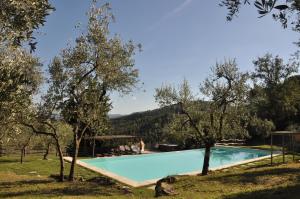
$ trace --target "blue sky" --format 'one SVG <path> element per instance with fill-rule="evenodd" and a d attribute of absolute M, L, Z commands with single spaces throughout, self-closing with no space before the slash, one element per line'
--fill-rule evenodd
<path fill-rule="evenodd" d="M 135 55 L 136 66 L 140 71 L 140 79 L 144 84 L 140 84 L 141 89 L 137 89 L 128 96 L 120 96 L 115 93 L 111 94 L 114 109 L 110 113 L 127 114 L 134 112 L 153 109 L 157 107 L 153 97 L 155 88 L 160 87 L 164 82 L 176 85 L 184 79 L 188 79 L 194 90 L 198 92 L 199 84 L 208 76 L 210 69 L 217 61 L 221 61 L 227 58 L 235 58 L 241 70 L 246 71 L 253 70 L 252 60 L 268 52 L 288 60 L 291 54 L 296 51 L 296 46 L 292 43 L 298 39 L 297 33 L 287 29 L 283 29 L 279 23 L 273 21 L 270 15 L 259 19 L 256 10 L 251 7 L 244 7 L 237 18 L 230 22 L 226 21 L 226 9 L 218 6 L 219 1 L 202 0 L 112 0 L 104 2 L 110 2 L 112 6 L 112 11 L 116 18 L 116 23 L 111 25 L 111 32 L 120 34 L 124 41 L 131 39 L 143 45 L 143 51 Z M 86 13 L 90 6 L 90 1 L 84 0 L 51 0 L 56 9 L 48 18 L 45 26 L 41 28 L 37 37 L 38 45 L 37 54 L 46 68 L 49 61 L 71 42 L 75 39 L 79 33 L 74 26 L 79 23 L 85 24 L 87 20 Z"/>

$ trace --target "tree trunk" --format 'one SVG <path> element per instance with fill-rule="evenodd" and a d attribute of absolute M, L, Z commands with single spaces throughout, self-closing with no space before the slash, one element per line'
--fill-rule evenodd
<path fill-rule="evenodd" d="M 22 165 L 23 161 L 23 160 L 25 156 L 26 152 L 26 147 L 28 146 L 33 135 L 31 135 L 28 139 L 27 141 L 23 146 L 21 150 L 21 161 L 20 159 Z"/>
<path fill-rule="evenodd" d="M 0 143 L 0 157 L 2 157 L 3 153 L 2 143 Z"/>
<path fill-rule="evenodd" d="M 205 144 L 205 151 L 204 160 L 203 164 L 202 175 L 207 175 L 208 173 L 209 167 L 210 153 L 211 149 L 211 145 L 209 144 Z"/>
<path fill-rule="evenodd" d="M 69 181 L 74 181 L 75 178 L 74 177 L 76 163 L 78 154 L 79 147 L 79 143 L 80 143 L 76 138 L 76 134 L 74 137 L 74 147 L 71 165 L 69 176 Z"/>
<path fill-rule="evenodd" d="M 95 157 L 95 136 L 94 134 L 93 145 L 92 157 Z"/>
<path fill-rule="evenodd" d="M 22 164 L 23 163 L 24 153 L 24 149 L 22 147 L 21 152 L 20 163 Z"/>
<path fill-rule="evenodd" d="M 46 151 L 43 157 L 44 160 L 48 160 L 47 157 L 49 155 L 50 147 L 51 143 L 48 143 Z"/>
<path fill-rule="evenodd" d="M 25 157 L 26 151 L 26 146 L 23 146 L 21 150 L 21 154 L 20 163 L 22 164 Z"/>
<path fill-rule="evenodd" d="M 60 176 L 59 181 L 63 182 L 64 180 L 64 163 L 63 154 L 60 146 L 59 141 L 57 137 L 54 137 L 56 145 L 57 151 L 59 156 L 60 164 Z"/>
<path fill-rule="evenodd" d="M 26 145 L 23 149 L 23 157 L 27 156 L 26 155 Z"/>

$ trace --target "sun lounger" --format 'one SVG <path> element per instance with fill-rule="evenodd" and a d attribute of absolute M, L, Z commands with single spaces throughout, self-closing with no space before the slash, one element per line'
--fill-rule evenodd
<path fill-rule="evenodd" d="M 140 149 L 135 145 L 133 145 L 132 144 L 131 149 L 134 153 L 139 154 L 140 153 Z"/>

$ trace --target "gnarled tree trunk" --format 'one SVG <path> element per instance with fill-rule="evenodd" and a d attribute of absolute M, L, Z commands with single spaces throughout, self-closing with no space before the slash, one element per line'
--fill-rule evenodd
<path fill-rule="evenodd" d="M 78 125 L 73 129 L 74 139 L 74 147 L 73 151 L 72 158 L 71 166 L 69 176 L 69 181 L 73 181 L 76 179 L 74 178 L 75 172 L 76 162 L 77 160 L 79 149 L 81 141 L 84 136 L 87 129 L 89 125 L 85 125 L 85 127 L 81 130 L 80 126 Z"/>
<path fill-rule="evenodd" d="M 55 141 L 57 150 L 59 156 L 60 164 L 60 176 L 59 181 L 63 182 L 64 180 L 64 162 L 63 155 L 59 142 L 58 138 L 55 136 L 54 137 Z"/>
<path fill-rule="evenodd" d="M 21 153 L 20 163 L 22 164 L 26 153 L 26 147 L 28 146 L 33 135 L 31 135 L 28 139 L 26 143 L 22 146 Z"/>
<path fill-rule="evenodd" d="M 75 172 L 75 168 L 77 159 L 78 153 L 79 148 L 80 140 L 77 140 L 77 136 L 75 134 L 74 137 L 74 147 L 73 151 L 72 158 L 71 166 L 69 176 L 69 181 L 73 181 L 75 180 L 74 176 Z"/>
<path fill-rule="evenodd" d="M 209 144 L 205 144 L 205 149 L 204 160 L 203 164 L 202 175 L 207 175 L 209 170 L 210 152 L 211 154 L 211 145 Z"/>
<path fill-rule="evenodd" d="M 48 158 L 47 158 L 49 154 L 50 148 L 51 143 L 48 143 L 47 146 L 46 151 L 43 157 L 44 160 L 48 160 Z"/>

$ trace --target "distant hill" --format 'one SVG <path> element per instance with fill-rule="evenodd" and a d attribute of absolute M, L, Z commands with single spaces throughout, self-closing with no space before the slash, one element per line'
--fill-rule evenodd
<path fill-rule="evenodd" d="M 154 143 L 159 142 L 163 142 L 164 134 L 163 130 L 166 125 L 171 122 L 174 114 L 179 112 L 179 108 L 177 104 L 165 107 L 156 109 L 148 111 L 134 113 L 132 114 L 116 118 L 111 118 L 111 128 L 112 126 L 111 133 L 114 134 L 127 134 L 131 135 L 142 136 L 146 143 L 150 142 Z M 194 102 L 199 104 L 202 108 L 202 109 L 206 109 L 206 102 L 200 101 L 202 102 Z"/>
<path fill-rule="evenodd" d="M 111 119 L 119 118 L 124 116 L 125 115 L 117 114 L 108 114 L 108 117 Z"/>
<path fill-rule="evenodd" d="M 176 105 L 170 106 L 148 111 L 134 113 L 129 115 L 119 117 L 111 118 L 112 134 L 126 134 L 133 135 L 142 136 L 148 141 L 154 141 L 152 139 L 156 139 L 161 132 L 166 123 L 170 122 L 170 119 L 174 113 L 178 112 L 178 109 Z"/>

